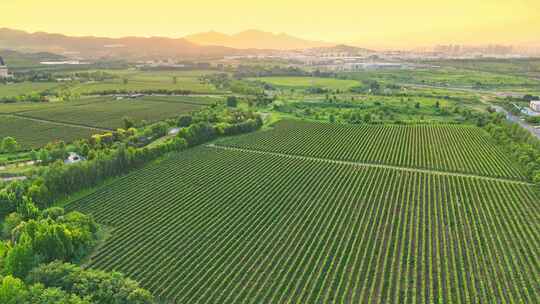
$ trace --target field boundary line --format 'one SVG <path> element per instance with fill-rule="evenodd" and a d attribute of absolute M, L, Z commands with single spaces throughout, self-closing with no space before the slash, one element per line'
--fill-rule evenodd
<path fill-rule="evenodd" d="M 329 163 L 349 165 L 370 168 L 378 168 L 391 169 L 410 172 L 415 172 L 447 176 L 466 177 L 501 182 L 531 186 L 534 184 L 524 181 L 514 180 L 505 178 L 485 176 L 465 173 L 450 172 L 426 169 L 423 169 L 383 164 L 378 164 L 362 162 L 346 161 L 315 157 L 305 156 L 276 152 L 272 152 L 259 150 L 234 147 L 218 144 L 209 144 L 205 147 L 211 148 L 259 154 L 290 158 L 304 160 L 316 161 Z"/>
<path fill-rule="evenodd" d="M 80 128 L 93 130 L 109 132 L 114 130 L 101 127 L 97 127 L 88 125 L 77 124 L 57 121 L 50 120 L 37 118 L 23 115 L 17 113 L 14 113 L 10 114 L 0 114 L 0 116 L 5 116 L 18 118 L 33 121 L 51 124 L 53 124 L 70 127 Z"/>
<path fill-rule="evenodd" d="M 175 101 L 164 99 L 160 99 L 159 97 L 163 97 L 164 96 L 159 96 L 156 98 L 142 99 L 140 100 L 151 102 L 158 102 L 176 104 L 183 104 L 199 106 L 201 107 L 208 106 L 212 105 L 212 103 L 200 103 L 185 101 Z M 215 98 L 213 97 L 207 96 L 207 98 Z M 148 97 L 153 97 L 151 96 L 150 96 Z"/>

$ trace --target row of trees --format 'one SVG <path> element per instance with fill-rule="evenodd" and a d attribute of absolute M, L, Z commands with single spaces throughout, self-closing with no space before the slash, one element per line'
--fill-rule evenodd
<path fill-rule="evenodd" d="M 0 98 L 0 103 L 6 103 L 27 102 L 47 102 L 49 101 L 48 96 L 44 93 L 32 93 L 28 94 L 24 94 L 12 96 L 9 96 Z"/>
<path fill-rule="evenodd" d="M 515 123 L 511 122 L 505 120 L 502 114 L 496 115 L 494 113 L 491 119 L 486 126 L 486 129 L 498 143 L 504 146 L 518 163 L 524 168 L 529 178 L 540 187 L 540 140 L 533 135 L 527 130 Z"/>
<path fill-rule="evenodd" d="M 8 136 L 9 137 L 4 137 L 0 143 L 0 153 L 14 153 L 19 149 L 19 145 L 17 142 L 15 138 Z"/>
<path fill-rule="evenodd" d="M 82 82 L 95 81 L 103 81 L 118 78 L 118 76 L 114 74 L 102 71 L 79 71 L 71 73 L 50 71 L 48 70 L 40 71 L 36 71 L 33 70 L 21 72 L 21 71 L 16 72 L 9 82 L 54 82 L 60 79 L 64 80 L 66 79 L 74 81 Z"/>
<path fill-rule="evenodd" d="M 151 95 L 149 94 L 168 95 L 189 95 L 200 94 L 199 92 L 195 92 L 190 90 L 182 89 L 147 89 L 141 90 L 119 89 L 112 89 L 110 90 L 92 91 L 87 94 L 92 95 L 100 95 L 104 96 L 109 95 L 119 95 L 140 94 L 144 94 Z M 128 83 L 128 79 L 124 79 L 124 84 Z"/>
<path fill-rule="evenodd" d="M 167 122 L 160 122 L 145 127 L 139 130 L 132 128 L 128 130 L 120 129 L 114 132 L 94 136 L 88 140 L 77 141 L 69 147 L 63 142 L 50 143 L 39 151 L 34 151 L 31 155 L 42 165 L 33 177 L 25 181 L 13 181 L 0 191 L 0 214 L 6 214 L 15 210 L 18 205 L 23 202 L 24 195 L 30 198 L 41 208 L 46 208 L 59 198 L 81 190 L 95 186 L 107 178 L 118 176 L 126 173 L 168 153 L 185 149 L 211 140 L 219 136 L 225 136 L 254 131 L 262 125 L 262 121 L 259 115 L 234 109 L 229 109 L 223 106 L 197 111 L 189 115 L 183 115 L 177 119 Z M 75 152 L 87 159 L 85 161 L 67 165 L 63 162 L 69 152 Z M 176 136 L 171 136 L 162 141 L 149 145 L 152 141 L 167 135 L 171 123 L 181 128 Z M 139 145 L 144 142 L 144 146 Z"/>

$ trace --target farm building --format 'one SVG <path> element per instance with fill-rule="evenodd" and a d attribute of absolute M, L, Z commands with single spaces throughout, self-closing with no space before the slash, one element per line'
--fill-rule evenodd
<path fill-rule="evenodd" d="M 540 101 L 531 101 L 530 103 L 530 107 L 533 111 L 538 112 L 540 112 Z"/>
<path fill-rule="evenodd" d="M 0 78 L 7 78 L 9 77 L 8 68 L 5 64 L 5 63 L 2 57 L 0 57 Z"/>
<path fill-rule="evenodd" d="M 72 164 L 80 162 L 86 160 L 85 158 L 81 156 L 76 153 L 72 152 L 70 152 L 68 158 L 65 160 L 64 161 L 65 164 Z"/>

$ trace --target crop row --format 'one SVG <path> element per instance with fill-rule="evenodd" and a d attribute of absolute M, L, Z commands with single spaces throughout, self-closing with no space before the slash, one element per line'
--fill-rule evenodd
<path fill-rule="evenodd" d="M 286 120 L 277 123 L 272 130 L 251 134 L 239 139 L 233 139 L 223 144 L 230 146 L 265 151 L 338 160 L 383 164 L 496 177 L 523 179 L 523 175 L 506 154 L 492 141 L 487 133 L 479 128 L 470 126 L 450 125 L 367 125 L 357 126 Z"/>
<path fill-rule="evenodd" d="M 540 220 L 537 194 L 526 185 L 470 177 L 448 176 L 383 168 L 364 167 L 200 147 L 137 171 L 71 204 L 69 208 L 93 214 L 99 222 L 116 227 L 113 235 L 90 259 L 89 266 L 109 270 L 119 270 L 138 280 L 160 298 L 176 303 L 326 303 L 330 302 L 377 303 L 533 303 L 540 298 Z"/>
<path fill-rule="evenodd" d="M 182 113 L 186 113 L 200 108 L 202 105 L 196 105 L 191 103 L 173 102 L 163 102 L 134 99 L 127 99 L 123 100 L 114 100 L 84 104 L 73 106 L 57 107 L 33 111 L 27 111 L 21 115 L 28 117 L 72 124 L 78 124 L 103 128 L 114 129 L 123 127 L 122 117 L 127 116 L 137 121 L 145 120 L 149 122 L 153 122 L 175 117 Z"/>
<path fill-rule="evenodd" d="M 0 139 L 9 136 L 14 137 L 23 150 L 35 149 L 41 147 L 50 142 L 58 140 L 63 140 L 67 142 L 71 142 L 77 139 L 88 138 L 93 135 L 104 132 L 96 129 L 51 123 L 33 120 L 12 116 L 5 115 L 0 115 Z"/>

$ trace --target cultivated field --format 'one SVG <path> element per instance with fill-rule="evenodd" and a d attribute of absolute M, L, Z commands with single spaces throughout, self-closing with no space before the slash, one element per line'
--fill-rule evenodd
<path fill-rule="evenodd" d="M 278 87 L 291 88 L 296 88 L 300 89 L 305 88 L 319 87 L 321 88 L 332 89 L 347 90 L 351 88 L 359 85 L 359 82 L 352 80 L 344 80 L 329 78 L 307 77 L 262 77 L 258 78 L 253 78 L 250 80 L 257 80 L 265 82 L 273 85 Z"/>
<path fill-rule="evenodd" d="M 44 109 L 32 110 L 25 110 L 21 115 L 27 117 L 65 123 L 110 129 L 114 129 L 122 127 L 122 117 L 127 116 L 139 122 L 145 120 L 148 122 L 153 122 L 177 116 L 182 113 L 186 113 L 200 108 L 203 106 L 220 101 L 220 99 L 211 97 L 203 97 L 176 96 L 172 97 L 148 97 L 137 99 L 129 99 L 115 100 L 109 97 L 91 98 L 92 102 L 70 104 L 66 103 L 61 106 L 52 106 Z"/>
<path fill-rule="evenodd" d="M 477 127 L 457 125 L 415 125 L 411 126 L 397 125 L 366 125 L 358 126 L 309 122 L 293 120 L 285 120 L 277 123 L 273 129 L 243 136 L 240 140 L 224 141 L 224 145 L 241 148 L 336 160 L 392 165 L 413 168 L 427 169 L 517 179 L 522 179 L 523 176 L 516 166 L 502 150 L 492 142 L 488 134 L 483 130 Z"/>
<path fill-rule="evenodd" d="M 0 138 L 10 136 L 16 139 L 22 150 L 35 149 L 41 147 L 50 142 L 58 140 L 62 140 L 66 142 L 71 142 L 77 139 L 88 138 L 95 134 L 103 133 L 105 131 L 91 128 L 40 121 L 24 118 L 6 115 L 0 115 Z"/>
<path fill-rule="evenodd" d="M 183 113 L 187 113 L 217 102 L 223 102 L 223 98 L 198 96 L 149 96 L 144 98 L 116 100 L 110 97 L 102 97 L 84 98 L 80 100 L 71 102 L 29 103 L 20 103 L 0 104 L 0 118 L 2 122 L 0 126 L 0 138 L 7 136 L 14 136 L 23 149 L 37 148 L 51 141 L 62 140 L 69 142 L 78 139 L 87 138 L 94 134 L 101 133 L 123 127 L 123 117 L 127 116 L 138 122 L 142 121 L 153 122 L 175 117 Z"/>
<path fill-rule="evenodd" d="M 540 84 L 540 80 L 521 76 L 511 75 L 503 73 L 496 73 L 446 67 L 421 70 L 381 70 L 344 73 L 342 75 L 348 78 L 359 80 L 376 80 L 384 83 L 407 84 L 413 84 L 443 87 L 466 88 L 470 89 L 501 90 L 524 91 L 538 90 Z"/>
<path fill-rule="evenodd" d="M 49 82 L 21 82 L 23 83 L 7 84 L 0 84 L 0 98 L 7 97 L 13 97 L 21 95 L 29 95 L 35 93 L 39 93 L 43 91 L 57 87 L 58 85 L 57 83 Z"/>
<path fill-rule="evenodd" d="M 70 204 L 68 208 L 93 214 L 98 221 L 115 227 L 114 233 L 89 260 L 89 266 L 109 270 L 118 270 L 139 281 L 158 297 L 177 303 L 495 303 L 503 302 L 532 303 L 540 298 L 540 226 L 538 196 L 528 184 L 520 181 L 416 170 L 411 167 L 422 164 L 450 170 L 454 160 L 461 159 L 466 169 L 515 178 L 518 174 L 509 169 L 507 161 L 495 148 L 480 131 L 469 127 L 456 128 L 452 126 L 430 127 L 430 133 L 419 127 L 389 127 L 368 132 L 363 128 L 341 129 L 327 125 L 313 125 L 311 134 L 298 133 L 295 129 L 307 129 L 292 125 L 290 135 L 283 130 L 279 133 L 285 140 L 263 143 L 262 138 L 277 131 L 262 132 L 226 144 L 246 149 L 222 146 L 200 147 L 181 153 L 128 175 Z M 376 155 L 371 159 L 407 165 L 403 168 L 348 163 L 330 159 L 344 159 L 343 155 Z M 441 136 L 451 137 L 451 144 L 444 145 L 434 153 L 417 146 L 399 145 L 415 140 L 416 135 L 429 144 Z M 312 151 L 312 158 L 299 155 L 298 151 Z M 372 146 L 380 151 L 367 152 L 359 148 Z M 399 149 L 406 155 L 400 160 L 394 149 Z M 372 132 L 377 135 L 377 140 L 365 137 Z M 286 147 L 279 154 L 273 152 L 280 146 Z M 416 158 L 408 154 L 409 149 L 416 151 Z M 473 151 L 482 155 L 477 158 L 471 156 Z"/>
<path fill-rule="evenodd" d="M 119 70 L 121 71 L 109 70 L 103 70 L 106 72 L 111 73 L 119 77 L 117 79 L 91 83 L 84 83 L 76 85 L 72 88 L 73 91 L 82 94 L 91 94 L 95 92 L 114 90 L 134 91 L 153 90 L 187 90 L 199 93 L 220 93 L 212 85 L 200 82 L 200 77 L 211 72 L 207 71 L 189 71 L 183 72 L 173 71 L 155 72 L 135 71 Z M 124 79 L 127 79 L 128 83 L 124 85 Z M 175 84 L 172 77 L 176 77 L 176 82 Z"/>

